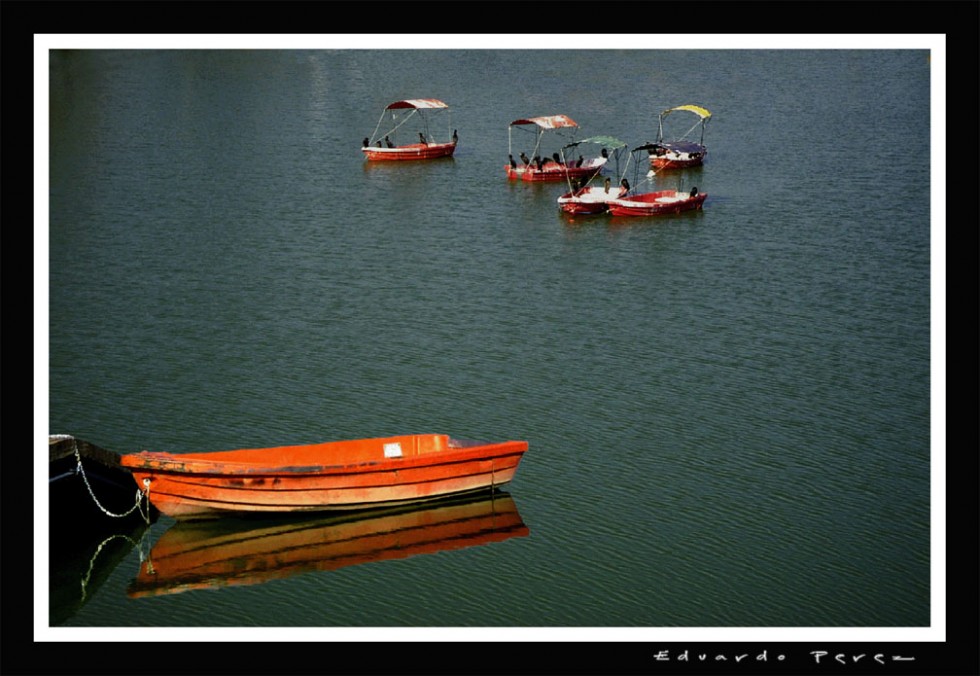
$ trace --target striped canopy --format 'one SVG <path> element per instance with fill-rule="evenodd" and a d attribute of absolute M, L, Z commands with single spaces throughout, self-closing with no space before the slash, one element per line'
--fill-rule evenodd
<path fill-rule="evenodd" d="M 569 117 L 565 115 L 552 115 L 547 116 L 517 119 L 509 124 L 512 126 L 521 125 L 536 125 L 544 129 L 551 129 L 573 127 L 578 127 L 577 123 Z"/>

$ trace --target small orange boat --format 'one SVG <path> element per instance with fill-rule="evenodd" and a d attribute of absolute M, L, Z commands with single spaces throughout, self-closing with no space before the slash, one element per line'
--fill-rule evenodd
<path fill-rule="evenodd" d="M 512 497 L 506 493 L 493 491 L 464 498 L 449 498 L 426 504 L 295 519 L 265 516 L 255 519 L 227 519 L 177 523 L 158 540 L 142 563 L 137 577 L 130 584 L 126 594 L 133 598 L 242 585 L 252 585 L 312 572 L 334 570 L 350 566 L 490 544 L 528 535 L 530 530 L 523 522 Z"/>
<path fill-rule="evenodd" d="M 344 509 L 358 509 L 419 501 L 503 486 L 511 481 L 529 444 L 525 441 L 484 442 L 452 439 L 446 434 L 417 434 L 409 435 L 268 448 L 180 454 L 144 451 L 120 456 L 120 464 L 131 471 L 140 489 L 160 512 L 177 519 L 199 519 L 243 512 L 307 512 Z"/>

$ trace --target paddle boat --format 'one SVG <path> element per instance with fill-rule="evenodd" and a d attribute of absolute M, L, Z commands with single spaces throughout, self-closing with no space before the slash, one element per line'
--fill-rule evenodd
<path fill-rule="evenodd" d="M 605 177 L 601 185 L 597 184 L 601 172 L 597 171 L 588 177 L 576 179 L 568 177 L 567 181 L 569 190 L 556 200 L 561 211 L 575 215 L 592 215 L 604 213 L 607 209 L 607 202 L 626 193 L 626 189 L 622 187 L 622 182 L 613 186 L 609 177 Z M 574 150 L 582 144 L 598 144 L 605 152 L 604 156 L 614 158 L 617 166 L 616 176 L 620 175 L 619 166 L 620 157 L 627 147 L 625 143 L 611 136 L 596 136 L 567 144 L 560 151 L 561 160 L 566 163 L 566 155 L 574 154 Z M 631 154 L 627 154 L 626 166 L 628 166 Z M 626 167 L 622 167 L 625 174 Z"/>
<path fill-rule="evenodd" d="M 701 209 L 707 196 L 695 186 L 689 190 L 667 189 L 636 193 L 624 179 L 625 193 L 606 202 L 608 211 L 613 216 L 654 216 L 678 213 L 691 210 Z M 652 144 L 646 144 L 633 149 L 631 155 L 649 151 Z M 637 186 L 641 185 L 639 178 L 633 177 Z M 634 171 L 639 166 L 638 161 L 634 166 Z M 648 178 L 644 181 L 649 181 L 653 178 Z"/>
<path fill-rule="evenodd" d="M 664 190 L 617 198 L 608 201 L 607 206 L 609 213 L 614 216 L 653 216 L 677 213 L 690 210 L 701 209 L 707 195 L 698 191 L 696 186 L 688 192 L 684 192 L 676 190 Z"/>
<path fill-rule="evenodd" d="M 658 123 L 658 132 L 657 141 L 649 144 L 649 160 L 653 171 L 701 166 L 707 153 L 704 143 L 704 135 L 706 126 L 712 115 L 708 110 L 700 106 L 687 104 L 666 109 L 660 113 Z M 671 140 L 665 140 L 664 129 L 664 121 L 670 114 L 679 112 L 694 114 L 697 119 L 693 126 L 685 133 Z M 696 142 L 686 138 L 700 127 L 700 139 Z"/>
<path fill-rule="evenodd" d="M 362 141 L 362 151 L 368 161 L 424 160 L 450 157 L 454 154 L 458 140 L 457 130 L 452 128 L 449 106 L 439 99 L 407 99 L 393 102 L 385 107 L 373 134 Z M 429 126 L 430 118 L 435 123 L 435 115 L 443 115 L 449 120 L 445 140 L 437 140 L 437 135 Z M 407 137 L 411 140 L 399 143 L 398 139 Z M 414 123 L 406 127 L 409 122 Z"/>
<path fill-rule="evenodd" d="M 530 534 L 509 493 L 489 491 L 469 496 L 443 499 L 424 504 L 292 518 L 281 516 L 217 519 L 202 521 L 179 521 L 164 533 L 141 562 L 139 572 L 126 591 L 133 598 L 242 585 L 253 585 L 313 572 L 331 571 L 351 566 L 491 544 Z"/>
<path fill-rule="evenodd" d="M 548 155 L 548 150 L 541 143 L 546 138 L 556 137 L 567 143 L 575 140 L 574 136 L 579 127 L 577 123 L 566 115 L 557 115 L 523 118 L 511 122 L 508 129 L 508 164 L 504 166 L 507 177 L 512 180 L 533 181 L 561 181 L 569 179 L 587 178 L 601 170 L 608 160 L 605 156 L 564 161 L 557 150 Z M 528 143 L 530 154 L 522 151 L 515 155 L 514 133 L 522 133 L 533 136 L 533 143 Z"/>
<path fill-rule="evenodd" d="M 500 487 L 511 481 L 529 444 L 525 441 L 482 442 L 453 439 L 444 434 L 415 434 L 409 435 L 265 448 L 196 453 L 140 452 L 120 456 L 120 464 L 130 470 L 139 489 L 159 512 L 179 520 L 207 518 L 242 512 L 305 512 L 368 508 L 429 500 L 446 496 Z"/>

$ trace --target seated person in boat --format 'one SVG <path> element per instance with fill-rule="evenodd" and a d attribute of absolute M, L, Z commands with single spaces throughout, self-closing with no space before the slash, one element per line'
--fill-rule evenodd
<path fill-rule="evenodd" d="M 624 177 L 621 182 L 621 187 L 619 195 L 621 197 L 625 196 L 630 191 L 630 185 L 626 178 Z"/>
<path fill-rule="evenodd" d="M 421 144 L 426 145 L 427 145 L 427 142 L 425 137 L 423 133 L 419 131 L 419 139 Z"/>
<path fill-rule="evenodd" d="M 386 135 L 384 140 L 388 148 L 394 148 L 395 146 L 392 142 L 387 135 Z"/>

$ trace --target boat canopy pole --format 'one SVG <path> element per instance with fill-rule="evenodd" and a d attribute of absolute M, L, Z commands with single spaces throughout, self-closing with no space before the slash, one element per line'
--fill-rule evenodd
<path fill-rule="evenodd" d="M 380 137 L 378 133 L 382 123 L 384 121 L 385 111 L 383 111 L 381 117 L 378 122 L 374 131 L 369 139 L 369 145 L 373 144 L 376 140 L 380 140 Z"/>
<path fill-rule="evenodd" d="M 682 134 L 681 140 L 685 139 L 688 135 L 692 133 L 700 124 L 701 128 L 701 140 L 703 145 L 704 124 L 705 126 L 704 120 L 700 120 L 700 121 L 696 123 L 683 135 Z"/>
<path fill-rule="evenodd" d="M 651 144 L 644 144 L 634 149 L 631 153 L 627 161 L 627 166 L 632 158 L 633 154 L 637 152 L 649 151 Z M 639 184 L 640 179 L 639 174 L 641 165 L 640 161 L 636 161 L 634 168 L 634 180 Z M 652 183 L 655 176 L 657 175 L 655 170 L 651 169 L 645 175 L 645 181 Z M 624 177 L 625 175 L 625 169 L 624 171 Z"/>
<path fill-rule="evenodd" d="M 700 142 L 703 146 L 705 128 L 708 117 L 697 122 L 677 140 L 685 140 L 700 124 L 701 130 L 701 138 Z M 658 142 L 662 142 L 664 140 L 663 127 L 663 117 L 659 117 Z"/>
<path fill-rule="evenodd" d="M 413 108 L 410 113 L 406 115 L 399 121 L 393 108 L 391 111 L 393 128 L 387 133 L 392 134 L 411 119 L 411 117 L 419 110 Z M 370 140 L 372 144 L 382 138 L 378 133 L 385 118 L 385 114 L 389 112 L 387 108 L 382 114 Z M 423 127 L 428 138 L 428 128 L 424 116 L 420 116 L 423 122 Z"/>
<path fill-rule="evenodd" d="M 396 113 L 392 110 L 392 122 L 394 125 L 391 131 L 392 134 L 409 121 L 414 114 L 418 112 L 418 109 L 412 109 L 411 113 L 410 113 L 402 118 L 401 121 L 397 121 L 397 117 Z M 424 123 L 424 117 L 423 120 Z"/>
<path fill-rule="evenodd" d="M 572 183 L 571 175 L 567 168 L 568 168 L 568 161 L 564 154 L 564 146 L 558 150 L 559 151 L 561 162 L 565 167 L 565 176 L 567 185 L 570 192 L 574 193 L 575 189 Z M 591 177 L 589 180 L 591 181 Z"/>
<path fill-rule="evenodd" d="M 633 154 L 629 151 L 627 146 L 623 146 L 623 149 L 617 149 L 614 153 L 616 157 L 617 173 L 619 173 L 621 181 L 625 177 Z M 621 173 L 619 171 L 619 166 L 620 150 L 626 153 L 626 160 Z"/>
<path fill-rule="evenodd" d="M 533 151 L 531 155 L 532 160 L 535 156 L 539 156 L 540 143 L 542 139 L 544 133 L 544 129 L 539 129 Z"/>
<path fill-rule="evenodd" d="M 568 158 L 565 157 L 564 153 L 564 149 L 571 146 L 564 146 L 559 148 L 559 152 L 562 165 L 565 167 L 565 176 L 569 191 L 574 194 L 576 187 L 572 184 L 571 174 L 568 170 Z M 600 172 L 596 172 L 583 184 L 579 184 L 584 186 L 589 184 Z"/>

